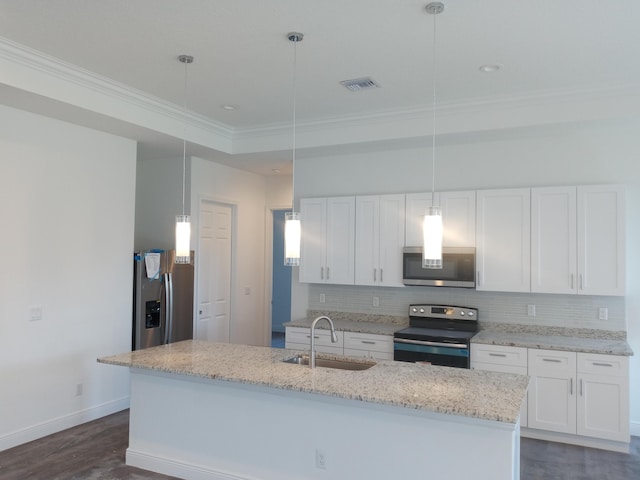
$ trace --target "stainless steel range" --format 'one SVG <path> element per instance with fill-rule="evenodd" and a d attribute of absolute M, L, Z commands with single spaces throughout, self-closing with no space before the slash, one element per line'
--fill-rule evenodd
<path fill-rule="evenodd" d="M 470 368 L 470 339 L 478 332 L 478 312 L 477 308 L 424 304 L 409 305 L 409 313 L 410 327 L 394 333 L 394 360 L 410 362 L 423 362 L 439 365 L 463 368 Z"/>

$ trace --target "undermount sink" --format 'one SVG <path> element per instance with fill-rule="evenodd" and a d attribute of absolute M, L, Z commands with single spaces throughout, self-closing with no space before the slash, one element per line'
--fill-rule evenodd
<path fill-rule="evenodd" d="M 321 358 L 317 357 L 316 360 L 316 367 L 320 367 L 356 371 L 368 369 L 377 364 L 374 361 L 362 360 L 353 361 L 346 359 L 341 360 Z M 309 367 L 309 355 L 304 355 L 300 354 L 282 361 L 285 363 L 295 364 Z"/>

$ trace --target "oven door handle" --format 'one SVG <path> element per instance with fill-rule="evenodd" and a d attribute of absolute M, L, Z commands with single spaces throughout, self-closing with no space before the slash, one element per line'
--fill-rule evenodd
<path fill-rule="evenodd" d="M 429 346 L 441 347 L 458 348 L 464 348 L 464 349 L 468 348 L 468 345 L 463 343 L 450 343 L 440 342 L 424 341 L 414 340 L 399 338 L 394 338 L 394 343 L 402 343 L 418 345 Z"/>

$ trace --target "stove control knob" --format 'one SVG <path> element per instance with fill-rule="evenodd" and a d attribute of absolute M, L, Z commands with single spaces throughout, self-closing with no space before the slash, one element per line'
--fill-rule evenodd
<path fill-rule="evenodd" d="M 473 315 L 474 317 L 474 313 L 473 311 L 469 311 L 468 314 L 468 315 L 472 317 Z"/>
<path fill-rule="evenodd" d="M 417 312 L 417 308 L 413 307 L 412 310 L 413 313 L 416 313 Z"/>
<path fill-rule="evenodd" d="M 420 308 L 420 313 L 424 313 L 425 312 L 424 308 Z"/>
<path fill-rule="evenodd" d="M 460 311 L 460 315 L 461 317 L 465 316 L 465 312 L 464 311 Z"/>

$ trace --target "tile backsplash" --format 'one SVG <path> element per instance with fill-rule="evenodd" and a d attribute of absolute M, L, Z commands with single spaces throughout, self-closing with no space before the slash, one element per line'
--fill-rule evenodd
<path fill-rule="evenodd" d="M 368 287 L 341 285 L 326 285 L 310 284 L 309 289 L 309 310 L 336 311 L 379 315 L 404 316 L 408 315 L 408 305 L 414 303 L 427 303 L 466 306 L 478 308 L 480 322 L 486 322 L 559 327 L 599 329 L 614 331 L 626 331 L 625 304 L 625 297 L 566 295 L 524 293 L 488 292 L 465 289 L 437 287 Z M 601 309 L 606 309 L 607 320 L 600 319 L 600 313 L 606 313 Z M 529 314 L 530 306 L 534 306 L 535 316 Z"/>

